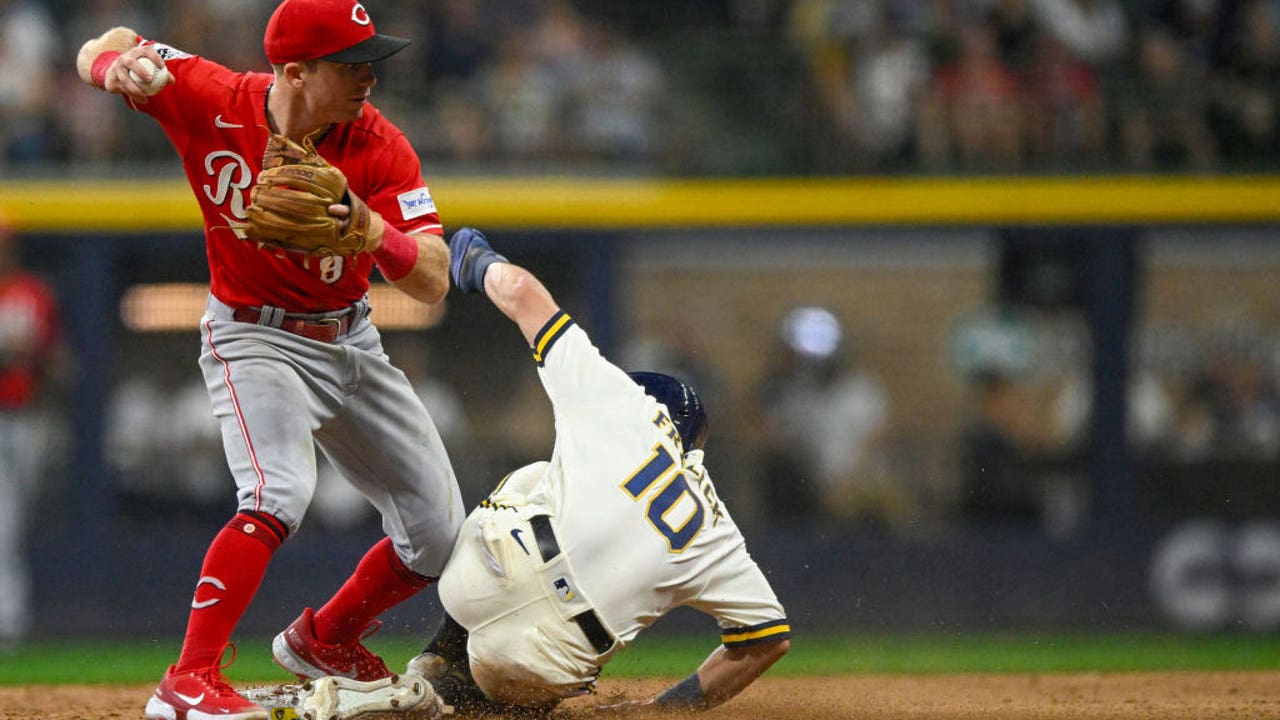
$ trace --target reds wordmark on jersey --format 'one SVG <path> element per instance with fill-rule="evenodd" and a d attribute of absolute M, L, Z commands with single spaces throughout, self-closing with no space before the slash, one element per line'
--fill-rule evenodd
<path fill-rule="evenodd" d="M 159 43 L 152 43 L 176 81 L 135 109 L 156 118 L 180 154 L 187 178 L 203 213 L 212 295 L 234 307 L 271 305 L 295 312 L 313 312 L 340 309 L 360 300 L 368 289 L 373 260 L 369 254 L 316 258 L 264 247 L 236 236 L 231 223 L 245 219 L 251 189 L 259 172 L 269 130 L 265 107 L 268 90 L 275 78 L 271 74 L 235 72 L 215 63 Z M 424 231 L 443 236 L 443 229 L 430 193 L 422 178 L 420 164 L 406 137 L 367 102 L 360 120 L 334 125 L 317 143 L 317 151 L 346 175 L 350 189 L 390 224 L 405 233 Z"/>

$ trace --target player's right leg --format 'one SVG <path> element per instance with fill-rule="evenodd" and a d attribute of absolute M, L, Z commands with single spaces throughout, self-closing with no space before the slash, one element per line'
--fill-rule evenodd
<path fill-rule="evenodd" d="M 236 693 L 223 677 L 221 660 L 233 631 L 255 595 L 275 551 L 300 522 L 314 489 L 315 475 L 311 428 L 313 420 L 306 410 L 317 406 L 313 390 L 302 381 L 293 363 L 285 361 L 261 328 L 218 318 L 223 309 L 211 303 L 201 364 L 214 413 L 220 421 L 228 464 L 237 485 L 239 511 L 217 535 L 206 552 L 194 593 L 181 655 L 167 671 L 146 707 L 147 720 L 266 720 L 266 710 Z"/>

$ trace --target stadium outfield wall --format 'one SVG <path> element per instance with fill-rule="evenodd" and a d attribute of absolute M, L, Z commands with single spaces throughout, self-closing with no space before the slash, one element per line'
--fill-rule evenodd
<path fill-rule="evenodd" d="M 1125 378 L 1140 235 L 1146 228 L 1166 226 L 1280 228 L 1280 176 L 1223 177 L 1044 177 L 673 180 L 543 177 L 442 177 L 432 179 L 432 192 L 450 229 L 466 225 L 530 236 L 568 235 L 556 249 L 590 256 L 573 276 L 595 317 L 596 337 L 609 346 L 617 257 L 606 240 L 626 236 L 640 243 L 665 231 L 750 228 L 979 228 L 1026 239 L 1049 227 L 1079 241 L 1086 268 L 1088 321 L 1094 340 L 1094 415 L 1090 469 L 1094 512 L 1088 532 L 1068 542 L 1049 542 L 1033 533 L 980 530 L 942 537 L 896 540 L 835 527 L 758 529 L 753 547 L 798 621 L 810 628 L 993 627 L 1127 629 L 1161 624 L 1148 590 L 1149 559 L 1165 528 L 1137 531 L 1133 476 L 1124 445 Z M 142 272 L 123 260 L 169 253 L 160 265 L 199 264 L 198 243 L 170 243 L 174 237 L 197 238 L 201 227 L 196 204 L 181 177 L 108 181 L 5 181 L 0 184 L 0 210 L 35 241 L 45 267 L 59 267 L 80 374 L 73 409 L 70 508 L 58 534 L 40 533 L 33 544 L 40 634 L 169 634 L 181 628 L 189 578 L 168 578 L 163 568 L 188 566 L 212 528 L 147 528 L 125 534 L 103 472 L 104 419 L 117 295 L 130 272 Z M 268 611 L 247 620 L 247 629 L 267 633 L 294 615 L 306 588 L 339 582 L 348 556 L 361 550 L 347 536 L 283 550 Z M 398 619 L 405 628 L 422 622 L 420 606 Z M 127 618 L 113 609 L 134 608 Z"/>

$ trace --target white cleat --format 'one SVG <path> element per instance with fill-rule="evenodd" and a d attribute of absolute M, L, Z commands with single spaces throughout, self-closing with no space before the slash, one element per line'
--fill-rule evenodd
<path fill-rule="evenodd" d="M 393 713 L 414 720 L 439 720 L 444 713 L 444 706 L 430 685 L 420 676 L 407 674 L 403 676 L 395 675 L 375 681 L 363 682 L 335 676 L 326 676 L 304 684 L 298 699 L 297 713 L 302 720 L 350 720 L 371 714 Z"/>
<path fill-rule="evenodd" d="M 433 653 L 425 652 L 413 658 L 407 663 L 406 674 L 412 674 L 430 680 L 444 674 L 448 668 L 448 662 L 443 658 Z"/>

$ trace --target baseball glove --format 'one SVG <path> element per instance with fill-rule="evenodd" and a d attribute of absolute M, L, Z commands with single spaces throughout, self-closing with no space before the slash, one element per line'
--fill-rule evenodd
<path fill-rule="evenodd" d="M 301 144 L 272 132 L 264 154 L 263 169 L 250 193 L 251 205 L 246 209 L 247 220 L 239 227 L 248 239 L 292 251 L 319 256 L 356 254 L 379 244 L 384 228 L 382 218 L 349 190 L 346 179 L 342 172 L 318 154 L 308 137 Z M 330 213 L 329 206 L 335 204 L 347 205 L 351 210 L 345 218 Z"/>

